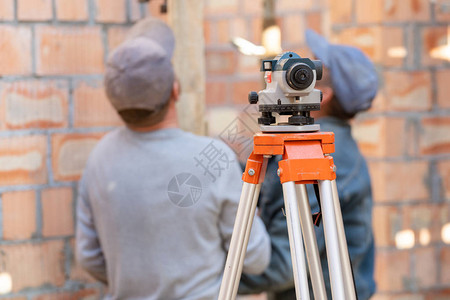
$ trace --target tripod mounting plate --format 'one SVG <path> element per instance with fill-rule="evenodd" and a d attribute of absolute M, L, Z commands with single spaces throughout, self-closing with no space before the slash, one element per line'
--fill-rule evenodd
<path fill-rule="evenodd" d="M 279 132 L 313 132 L 320 131 L 320 125 L 318 124 L 302 125 L 290 125 L 281 124 L 277 125 L 260 125 L 260 128 L 262 132 L 274 133 Z"/>

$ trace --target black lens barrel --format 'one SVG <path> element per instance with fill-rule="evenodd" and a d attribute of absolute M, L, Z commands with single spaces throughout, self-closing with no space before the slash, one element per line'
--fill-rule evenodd
<path fill-rule="evenodd" d="M 312 83 L 314 79 L 314 75 L 313 71 L 309 65 L 302 63 L 297 63 L 290 67 L 286 73 L 286 80 L 289 86 L 294 89 L 298 90 L 302 90 L 308 88 Z"/>

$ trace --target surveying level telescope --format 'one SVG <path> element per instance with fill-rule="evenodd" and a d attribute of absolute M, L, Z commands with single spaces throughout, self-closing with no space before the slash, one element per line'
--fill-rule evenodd
<path fill-rule="evenodd" d="M 310 111 L 320 110 L 320 104 L 322 99 L 322 95 L 321 91 L 314 88 L 317 80 L 321 80 L 323 70 L 322 63 L 316 60 L 314 61 L 307 58 L 302 58 L 294 52 L 288 52 L 278 55 L 274 60 L 263 60 L 261 66 L 261 71 L 265 72 L 266 88 L 258 93 L 254 92 L 250 92 L 249 97 L 249 103 L 255 104 L 259 102 L 258 108 L 262 115 L 258 120 L 262 131 L 273 131 L 277 128 L 266 126 L 271 125 L 290 125 L 292 130 L 298 131 L 313 130 L 319 130 L 319 126 L 309 126 L 296 128 L 291 126 L 314 125 L 314 120 L 310 115 Z M 290 116 L 287 124 L 278 123 L 272 113 Z"/>
<path fill-rule="evenodd" d="M 262 132 L 253 136 L 254 149 L 248 160 L 242 178 L 244 182 L 228 253 L 218 300 L 234 300 L 237 293 L 249 237 L 262 183 L 266 172 L 268 160 L 272 155 L 282 155 L 277 174 L 282 185 L 294 280 L 297 300 L 310 300 L 308 283 L 308 268 L 315 300 L 326 300 L 327 296 L 314 228 L 312 215 L 306 188 L 306 184 L 314 184 L 321 212 L 314 215 L 314 223 L 319 220 L 318 216 L 322 216 L 331 287 L 333 300 L 356 300 L 356 295 L 336 185 L 336 168 L 330 154 L 334 152 L 334 134 L 330 132 L 320 132 L 319 126 L 310 115 L 310 111 L 320 110 L 321 92 L 313 88 L 322 75 L 322 67 L 321 62 L 303 58 L 292 52 L 287 52 L 278 56 L 273 60 L 263 60 L 261 70 L 265 72 L 266 88 L 258 93 L 252 91 L 249 95 L 250 103 L 257 104 L 262 115 L 258 120 Z M 287 123 L 278 122 L 272 113 L 280 115 L 290 115 Z"/>

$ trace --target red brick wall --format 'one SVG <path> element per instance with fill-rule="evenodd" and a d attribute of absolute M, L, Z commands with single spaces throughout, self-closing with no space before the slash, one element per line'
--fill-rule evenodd
<path fill-rule="evenodd" d="M 1 0 L 0 6 L 0 237 L 1 263 L 12 276 L 14 288 L 10 299 L 67 299 L 97 298 L 104 294 L 103 288 L 92 281 L 73 261 L 74 206 L 77 181 L 90 150 L 101 136 L 120 122 L 109 105 L 102 89 L 102 76 L 106 55 L 121 42 L 129 25 L 148 12 L 149 8 L 139 6 L 135 0 Z M 377 244 L 377 279 L 379 290 L 376 300 L 411 299 L 446 299 L 450 293 L 450 248 L 442 242 L 440 235 L 441 226 L 449 221 L 450 179 L 449 91 L 450 63 L 429 56 L 430 49 L 447 42 L 447 26 L 450 19 L 450 8 L 445 0 L 355 0 L 303 1 L 277 0 L 277 21 L 281 28 L 283 49 L 297 51 L 303 56 L 310 56 L 304 45 L 303 28 L 311 27 L 337 41 L 360 46 L 376 62 L 382 81 L 382 88 L 372 110 L 355 120 L 355 134 L 370 163 L 375 201 L 374 225 Z M 262 0 L 207 0 L 205 6 L 205 32 L 207 77 L 206 90 L 210 135 L 220 134 L 241 115 L 237 122 L 249 122 L 242 117 L 248 91 L 262 89 L 258 59 L 241 55 L 228 43 L 232 36 L 240 36 L 259 44 L 261 40 L 262 15 Z M 414 230 L 416 238 L 413 249 L 398 250 L 395 245 L 395 233 L 408 229 Z M 420 232 L 430 232 L 430 242 L 424 246 L 420 242 Z M 161 1 L 153 0 L 149 9 L 154 13 Z M 402 46 L 408 55 L 400 57 L 391 54 L 402 53 Z"/>
<path fill-rule="evenodd" d="M 449 61 L 431 57 L 430 52 L 433 48 L 450 43 L 447 30 L 450 13 L 448 1 L 408 0 L 403 1 L 331 0 L 330 7 L 341 7 L 330 11 L 332 37 L 336 41 L 361 47 L 377 64 L 382 83 L 381 89 L 372 110 L 355 120 L 355 134 L 362 150 L 369 160 L 374 192 L 375 207 L 373 219 L 377 249 L 376 274 L 378 289 L 377 300 L 394 299 L 448 299 L 450 284 L 447 270 L 450 266 L 448 261 L 449 245 L 444 244 L 441 238 L 441 228 L 450 221 L 448 196 L 450 188 L 448 183 L 450 143 L 450 120 L 449 101 L 446 91 L 450 79 L 448 75 L 450 68 Z M 411 229 L 414 234 L 413 248 L 398 249 L 395 239 L 398 232 Z"/>
<path fill-rule="evenodd" d="M 105 96 L 102 86 L 102 75 L 106 58 L 109 52 L 122 41 L 127 28 L 136 20 L 148 14 L 148 7 L 139 5 L 136 0 L 1 0 L 0 5 L 0 228 L 0 272 L 6 271 L 12 276 L 13 288 L 10 299 L 99 299 L 104 293 L 104 288 L 88 277 L 74 262 L 74 239 L 76 186 L 90 150 L 107 131 L 121 123 Z"/>

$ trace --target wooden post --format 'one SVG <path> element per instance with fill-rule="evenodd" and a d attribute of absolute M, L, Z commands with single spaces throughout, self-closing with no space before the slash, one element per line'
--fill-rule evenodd
<path fill-rule="evenodd" d="M 205 56 L 203 26 L 203 14 L 204 0 L 168 0 L 168 22 L 171 26 L 174 32 L 176 40 L 176 46 L 173 60 L 174 68 L 181 86 L 181 94 L 177 106 L 178 116 L 181 128 L 196 134 L 202 135 L 206 134 L 205 117 L 204 119 L 205 107 Z"/>

